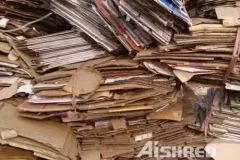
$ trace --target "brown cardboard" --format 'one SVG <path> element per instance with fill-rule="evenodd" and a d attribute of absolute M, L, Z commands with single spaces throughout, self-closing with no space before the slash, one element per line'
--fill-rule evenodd
<path fill-rule="evenodd" d="M 223 22 L 220 20 L 208 18 L 191 18 L 193 25 L 193 26 L 201 24 L 220 24 Z"/>
<path fill-rule="evenodd" d="M 73 105 L 69 105 L 61 104 L 63 105 L 57 104 L 35 104 L 29 103 L 26 101 L 22 104 L 18 106 L 20 107 L 18 107 L 21 111 L 28 112 L 33 112 L 37 113 L 46 112 L 54 112 L 67 111 L 75 109 L 71 106 Z"/>
<path fill-rule="evenodd" d="M 77 151 L 74 149 L 77 148 L 77 144 L 76 140 L 71 136 L 73 135 L 71 130 L 68 126 L 55 121 L 45 121 L 43 122 L 31 120 L 19 117 L 18 115 L 17 108 L 15 108 L 7 106 L 3 106 L 0 110 L 0 129 L 10 129 L 15 130 L 18 134 L 19 136 L 24 137 L 43 144 L 56 150 L 60 152 L 64 155 L 73 157 L 73 155 L 77 156 Z M 11 119 L 10 119 L 6 117 L 11 117 Z M 69 143 L 71 143 L 71 146 L 69 146 Z"/>
<path fill-rule="evenodd" d="M 37 96 L 50 97 L 55 97 L 68 96 L 72 94 L 63 90 L 44 90 L 42 91 L 38 91 L 40 92 L 36 93 Z"/>
<path fill-rule="evenodd" d="M 0 42 L 0 51 L 8 54 L 10 53 L 12 47 L 9 45 L 9 43 Z"/>
<path fill-rule="evenodd" d="M 105 57 L 97 59 L 86 61 L 88 62 L 84 62 L 75 64 L 71 64 L 63 66 L 64 69 L 68 70 L 77 69 L 81 67 L 92 68 L 94 68 L 96 65 L 104 63 L 111 60 L 115 58 L 116 57 L 108 56 L 110 57 Z"/>
<path fill-rule="evenodd" d="M 0 100 L 2 100 L 10 98 L 16 94 L 17 92 L 18 85 L 18 81 L 15 81 L 10 87 L 2 88 L 4 89 L 0 90 Z"/>
<path fill-rule="evenodd" d="M 61 78 L 50 80 L 43 81 L 45 82 L 43 83 L 50 84 L 64 84 L 64 85 L 68 83 L 71 77 L 70 76 L 68 77 Z"/>
<path fill-rule="evenodd" d="M 218 7 L 215 9 L 218 19 L 223 19 L 223 25 L 226 26 L 238 26 L 240 24 L 239 17 L 240 19 L 239 7 Z"/>
<path fill-rule="evenodd" d="M 151 56 L 155 54 L 153 53 L 158 53 L 158 47 L 151 47 L 153 48 L 149 48 L 139 52 L 138 53 L 136 58 L 138 57 Z"/>
<path fill-rule="evenodd" d="M 66 113 L 64 112 L 65 113 L 60 112 L 54 113 L 40 113 L 36 114 L 38 113 L 25 112 L 21 112 L 20 111 L 19 116 L 26 118 L 37 120 L 43 120 L 52 118 L 56 117 L 60 117 L 64 115 Z"/>
<path fill-rule="evenodd" d="M 112 94 L 108 91 L 104 91 L 102 92 L 98 92 L 91 94 L 89 94 L 81 96 L 81 97 L 90 101 L 91 100 L 105 99 L 113 97 L 112 96 Z"/>
<path fill-rule="evenodd" d="M 113 77 L 128 76 L 136 76 L 146 74 L 150 73 L 149 72 L 145 70 L 141 70 L 137 69 L 135 70 L 132 68 L 122 68 L 119 67 L 115 68 L 103 68 L 107 70 L 101 70 L 99 69 L 104 78 Z"/>
<path fill-rule="evenodd" d="M 12 147 L 4 145 L 0 145 L 0 159 L 5 160 L 20 160 L 18 159 L 25 160 L 37 160 L 37 156 L 36 158 L 33 154 L 33 152 L 24 150 L 22 149 Z"/>
<path fill-rule="evenodd" d="M 103 109 L 93 110 L 88 111 L 88 113 L 108 113 L 123 112 L 135 111 L 142 110 L 151 110 L 155 108 L 155 105 L 147 105 L 143 106 L 128 106 L 116 108 Z"/>
<path fill-rule="evenodd" d="M 84 69 L 78 69 L 74 74 L 69 82 L 64 88 L 64 90 L 75 95 L 76 96 L 82 95 L 83 94 L 87 94 L 92 92 L 96 90 L 100 85 L 102 80 L 102 76 L 98 71 L 94 70 L 86 69 L 86 68 Z"/>
<path fill-rule="evenodd" d="M 40 157 L 48 160 L 55 160 L 55 159 L 42 153 L 36 152 L 34 152 L 34 156 Z"/>
<path fill-rule="evenodd" d="M 101 85 L 97 90 L 97 91 L 101 91 L 116 90 L 120 90 L 129 89 L 140 88 L 144 88 L 148 89 L 149 88 L 153 88 L 150 86 L 146 86 L 138 84 L 130 83 L 126 82 L 126 83 L 115 84 L 109 85 Z"/>
<path fill-rule="evenodd" d="M 68 71 L 59 71 L 46 74 L 39 76 L 34 79 L 38 82 L 40 82 L 50 80 L 56 79 L 59 78 L 69 77 L 73 75 L 75 72 L 75 70 L 72 70 Z"/>
<path fill-rule="evenodd" d="M 136 62 L 131 60 L 132 59 L 117 59 L 115 60 L 107 61 L 107 62 L 96 65 L 95 68 L 100 68 L 110 66 L 120 66 L 118 67 L 125 66 L 129 66 L 137 68 L 139 65 L 140 64 Z"/>
<path fill-rule="evenodd" d="M 98 150 L 93 150 L 89 151 L 80 151 L 81 159 L 84 160 L 101 160 L 101 158 L 100 151 Z"/>
<path fill-rule="evenodd" d="M 0 134 L 2 138 L 3 139 L 7 139 L 14 138 L 18 136 L 17 132 L 14 130 L 2 130 L 1 132 L 0 130 Z"/>
<path fill-rule="evenodd" d="M 130 153 L 134 151 L 133 147 L 129 146 L 124 146 L 126 147 L 117 149 L 113 147 L 109 148 L 111 147 L 106 148 L 102 148 L 101 151 L 102 158 L 114 157 L 115 156 L 123 154 Z"/>
<path fill-rule="evenodd" d="M 227 160 L 225 159 L 238 160 L 240 157 L 240 155 L 238 154 L 240 147 L 240 143 L 224 140 L 219 139 L 215 139 L 213 142 L 209 143 L 206 147 L 212 148 L 216 149 L 216 153 L 215 157 L 212 157 L 216 160 Z M 208 151 L 206 148 L 205 150 L 208 152 Z M 211 153 L 210 151 L 209 154 Z"/>
<path fill-rule="evenodd" d="M 127 128 L 126 123 L 127 122 L 123 119 L 112 119 L 111 121 L 112 125 L 115 130 L 122 129 L 126 129 Z"/>
<path fill-rule="evenodd" d="M 182 116 L 183 108 L 180 104 L 170 104 L 170 105 L 166 107 L 166 108 L 159 112 L 151 113 L 147 115 L 147 119 L 151 120 L 155 119 L 159 120 L 163 119 L 164 120 L 171 120 L 180 121 L 182 120 Z"/>
<path fill-rule="evenodd" d="M 184 83 L 190 80 L 195 74 L 193 73 L 191 73 L 183 71 L 177 70 L 175 70 L 173 71 L 175 75 L 179 78 L 179 81 L 180 79 L 182 83 Z"/>
<path fill-rule="evenodd" d="M 11 50 L 9 54 L 8 55 L 9 60 L 13 61 L 17 61 L 19 57 L 17 54 L 15 50 Z"/>
<path fill-rule="evenodd" d="M 2 66 L 11 67 L 12 68 L 16 68 L 20 66 L 20 65 L 19 61 L 12 61 L 8 59 L 7 55 L 0 55 L 0 61 Z"/>
<path fill-rule="evenodd" d="M 21 148 L 25 150 L 41 153 L 52 158 L 60 160 L 69 160 L 68 158 L 60 154 L 59 153 L 59 152 L 49 147 L 42 144 L 26 138 L 20 136 L 18 137 L 6 140 L 2 140 L 0 137 L 0 143 L 3 144 L 7 144 L 14 147 Z"/>

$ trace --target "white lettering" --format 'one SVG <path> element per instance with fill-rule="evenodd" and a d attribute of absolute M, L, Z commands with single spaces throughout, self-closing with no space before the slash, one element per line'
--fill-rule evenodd
<path fill-rule="evenodd" d="M 153 155 L 153 142 L 152 141 L 148 141 L 144 146 L 140 152 L 137 156 L 139 158 L 143 156 L 144 155 L 148 155 L 150 157 L 154 156 Z"/>
<path fill-rule="evenodd" d="M 171 156 L 171 148 L 173 147 L 169 146 L 165 146 L 167 147 L 161 147 L 160 150 L 160 158 L 170 158 Z"/>

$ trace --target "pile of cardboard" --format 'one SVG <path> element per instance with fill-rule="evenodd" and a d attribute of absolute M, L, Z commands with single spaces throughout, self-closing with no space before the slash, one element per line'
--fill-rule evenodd
<path fill-rule="evenodd" d="M 225 85 L 227 89 L 232 89 L 239 90 L 239 64 L 238 59 L 239 29 L 235 26 L 239 22 L 234 21 L 237 17 L 237 11 L 238 7 L 218 7 L 214 13 L 218 14 L 218 19 L 201 18 L 197 16 L 192 19 L 193 26 L 189 27 L 189 32 L 177 34 L 176 32 L 172 41 L 169 45 L 160 45 L 157 47 L 153 47 L 137 53 L 135 60 L 143 60 L 147 59 L 152 60 L 156 60 L 168 65 L 171 69 L 170 70 L 184 83 L 190 81 L 204 84 Z M 228 19 L 227 17 L 232 17 L 232 22 Z M 231 16 L 230 13 L 234 13 Z"/>
<path fill-rule="evenodd" d="M 185 27 L 191 24 L 191 22 L 185 10 L 182 9 L 183 5 L 180 1 L 152 1 L 140 1 L 118 0 L 95 0 L 91 2 L 81 1 L 73 1 L 69 0 L 65 1 L 62 0 L 58 1 L 53 0 L 48 3 L 54 8 L 52 10 L 56 13 L 65 18 L 72 24 L 76 26 L 84 32 L 98 43 L 109 51 L 121 49 L 116 40 L 118 39 L 129 52 L 140 51 L 144 49 L 154 42 L 153 39 L 155 39 L 163 44 L 168 44 L 172 38 L 173 31 L 179 32 L 185 29 Z"/>
<path fill-rule="evenodd" d="M 21 118 L 18 114 L 18 108 L 8 105 L 3 105 L 0 110 L 0 118 L 1 116 L 0 125 L 0 131 L 1 135 L 0 139 L 0 143 L 5 145 L 7 144 L 14 147 L 21 148 L 25 150 L 33 151 L 35 156 L 44 158 L 49 159 L 76 160 L 78 155 L 78 145 L 73 133 L 70 127 L 66 125 L 60 123 L 55 120 L 48 120 L 43 122 L 39 121 L 29 120 L 30 119 Z"/>
<path fill-rule="evenodd" d="M 6 36 L 0 33 L 0 54 L 1 52 L 0 59 L 0 88 L 1 88 L 0 95 L 0 100 L 3 100 L 8 99 L 12 97 L 16 94 L 25 94 L 25 93 L 29 94 L 30 93 L 28 91 L 24 92 L 23 88 L 27 87 L 31 87 L 31 78 L 33 77 L 33 73 L 26 63 L 25 64 L 25 60 L 28 60 L 24 54 L 18 51 L 15 44 L 13 38 L 12 40 L 10 36 Z"/>
<path fill-rule="evenodd" d="M 56 33 L 29 39 L 22 41 L 18 44 L 18 50 L 28 54 L 32 61 L 32 66 L 36 72 L 41 73 L 47 72 L 62 66 L 86 61 L 107 56 L 107 52 L 106 51 L 84 39 L 84 37 L 80 31 L 72 29 L 73 30 L 68 30 L 61 32 Z"/>
<path fill-rule="evenodd" d="M 160 146 L 169 145 L 189 145 L 206 144 L 209 139 L 188 130 L 185 127 L 192 122 L 192 116 L 191 109 L 183 109 L 181 102 L 176 102 L 179 96 L 174 75 L 171 71 L 162 69 L 168 67 L 156 61 L 133 61 L 129 55 L 112 55 L 96 46 L 98 50 L 93 49 L 88 41 L 82 38 L 80 32 L 75 30 L 71 30 L 31 39 L 19 43 L 18 49 L 27 53 L 30 57 L 36 61 L 35 71 L 43 74 L 35 78 L 36 84 L 32 87 L 33 93 L 27 100 L 18 107 L 20 111 L 19 115 L 23 117 L 38 120 L 43 120 L 50 118 L 59 117 L 72 128 L 79 143 L 79 154 L 82 159 L 87 159 L 90 155 L 97 159 L 104 158 L 112 158 L 123 157 L 131 159 L 138 154 L 147 141 L 152 140 L 160 141 Z M 78 39 L 72 43 L 72 39 Z"/>
<path fill-rule="evenodd" d="M 217 90 L 215 94 L 212 109 L 213 107 L 212 117 L 209 126 L 209 134 L 222 139 L 234 141 L 239 142 L 239 128 L 238 130 L 239 124 L 239 93 L 234 91 L 231 91 Z"/>
<path fill-rule="evenodd" d="M 22 1 L 6 0 L 0 2 L 0 12 L 1 16 L 0 25 L 0 64 L 1 68 L 0 79 L 0 83 L 1 89 L 0 94 L 1 106 L 0 112 L 1 116 L 0 133 L 0 143 L 5 146 L 1 146 L 0 159 L 36 159 L 36 157 L 40 157 L 48 159 L 63 159 L 61 160 L 77 159 L 78 154 L 77 147 L 78 144 L 70 127 L 54 120 L 41 122 L 24 119 L 19 117 L 17 106 L 25 101 L 27 97 L 27 95 L 32 94 L 33 78 L 37 76 L 31 57 L 27 54 L 18 50 L 17 43 L 20 41 L 25 39 L 52 33 L 71 28 L 71 25 L 65 20 L 59 16 L 51 12 L 43 1 L 30 1 L 24 0 Z M 8 147 L 11 146 L 24 149 L 23 151 L 15 148 Z M 11 151 L 11 155 L 7 153 Z M 7 147 L 4 145 L 10 145 Z"/>
<path fill-rule="evenodd" d="M 22 95 L 31 94 L 32 80 L 37 74 L 33 68 L 32 58 L 31 60 L 28 55 L 18 50 L 16 45 L 18 42 L 27 38 L 30 38 L 71 28 L 71 26 L 66 20 L 59 16 L 51 12 L 46 4 L 42 1 L 28 1 L 26 0 L 22 1 L 8 0 L 6 1 L 4 0 L 0 2 L 0 14 L 1 18 L 0 23 L 0 63 L 1 67 L 0 76 L 0 85 L 1 89 L 0 96 L 0 100 L 4 100 L 12 97 L 17 94 Z"/>
<path fill-rule="evenodd" d="M 148 141 L 159 141 L 158 147 L 171 145 L 174 146 L 199 146 L 197 145 L 205 146 L 212 138 L 205 137 L 201 134 L 193 132 L 185 127 L 192 123 L 193 116 L 190 108 L 183 107 L 175 102 L 168 104 L 168 103 L 172 102 L 173 95 L 161 96 L 162 91 L 157 89 L 159 95 L 154 97 L 146 98 L 146 97 L 151 95 L 148 88 L 148 95 L 145 94 L 145 99 L 134 101 L 132 96 L 143 95 L 137 90 L 132 90 L 130 98 L 128 95 L 128 87 L 124 88 L 119 88 L 119 86 L 125 86 L 120 84 L 103 85 L 99 87 L 99 89 L 108 87 L 112 88 L 113 97 L 104 97 L 104 92 L 96 92 L 90 96 L 91 98 L 84 102 L 78 101 L 78 97 L 75 100 L 80 103 L 76 105 L 78 111 L 74 113 L 74 108 L 66 100 L 63 105 L 61 101 L 64 94 L 58 96 L 60 100 L 55 102 L 54 104 L 48 103 L 55 98 L 47 97 L 59 93 L 67 93 L 63 91 L 46 90 L 35 93 L 42 96 L 38 101 L 32 98 L 25 102 L 19 107 L 21 116 L 33 119 L 43 119 L 55 116 L 60 116 L 63 122 L 66 122 L 73 130 L 79 143 L 79 155 L 84 160 L 90 157 L 93 159 L 110 158 L 120 158 L 131 159 L 137 155 Z M 115 97 L 120 97 L 116 92 L 122 90 L 121 100 L 113 100 Z M 105 95 L 108 95 L 109 91 L 105 91 Z M 83 71 L 81 68 L 78 72 Z M 113 89 L 115 85 L 117 88 Z M 115 104 L 112 106 L 109 104 Z"/>
<path fill-rule="evenodd" d="M 182 120 L 182 106 L 177 106 L 173 108 L 168 108 L 169 104 L 175 102 L 177 97 L 176 80 L 170 77 L 154 74 L 140 63 L 132 60 L 129 56 L 115 56 L 95 51 L 90 48 L 89 54 L 97 55 L 92 59 L 85 59 L 83 63 L 80 59 L 78 63 L 72 64 L 64 63 L 69 61 L 65 60 L 62 65 L 57 62 L 56 71 L 39 76 L 35 79 L 37 84 L 33 86 L 34 95 L 31 95 L 23 104 L 19 106 L 21 116 L 38 120 L 53 117 L 60 117 L 63 122 L 67 122 L 73 129 L 81 145 L 80 155 L 84 160 L 84 156 L 94 155 L 89 151 L 98 150 L 95 156 L 107 158 L 118 156 L 127 153 L 127 156 L 133 157 L 144 143 L 142 142 L 139 147 L 136 146 L 138 141 L 157 137 L 157 133 L 164 137 L 168 134 L 170 130 L 176 131 L 176 134 L 182 137 L 182 133 L 186 133 L 183 129 L 188 121 L 176 123 L 172 122 L 148 122 L 148 120 L 155 119 L 172 119 L 160 111 L 167 108 L 166 114 L 170 114 L 173 109 L 176 115 L 172 115 L 173 120 Z M 57 34 L 56 36 L 49 35 L 52 39 L 59 38 L 60 43 L 65 46 L 69 44 Z M 51 43 L 45 43 L 44 37 L 37 38 L 44 41 L 40 44 L 49 50 L 51 49 Z M 35 49 L 31 49 L 32 53 L 37 53 Z M 40 50 L 40 56 L 45 54 Z M 183 144 L 186 138 L 180 141 Z M 26 44 L 33 41 L 29 39 Z M 77 53 L 82 54 L 81 49 Z M 177 139 L 173 136 L 173 142 Z M 85 47 L 81 43 L 80 47 Z M 65 48 L 63 53 L 67 53 Z M 61 60 L 61 55 L 57 56 Z M 30 44 L 27 49 L 31 48 Z M 168 127 L 171 123 L 172 127 Z M 52 53 L 51 51 L 45 53 Z M 72 45 L 71 49 L 74 49 Z"/>
<path fill-rule="evenodd" d="M 209 5 L 222 4 L 222 2 L 204 1 L 199 1 L 194 5 L 187 1 L 187 8 L 203 11 L 194 18 L 190 19 L 185 8 L 185 3 L 181 0 L 151 0 L 147 1 L 127 0 L 96 0 L 92 1 L 78 0 L 53 0 L 49 1 L 41 0 L 34 1 L 30 0 L 5 0 L 0 2 L 0 11 L 2 18 L 0 22 L 0 67 L 0 86 L 4 88 L 0 92 L 0 100 L 5 100 L 0 109 L 0 143 L 32 151 L 35 156 L 49 159 L 74 160 L 81 156 L 81 160 L 122 159 L 133 159 L 148 141 L 158 141 L 158 146 L 202 146 L 208 143 L 211 139 L 186 127 L 191 125 L 194 120 L 193 106 L 196 99 L 194 93 L 184 91 L 182 96 L 182 89 L 178 79 L 184 83 L 189 81 L 197 83 L 219 85 L 226 84 L 227 89 L 240 90 L 239 79 L 238 46 L 240 39 L 240 30 L 235 26 L 239 21 L 229 21 L 225 9 L 219 9 L 206 11 Z M 213 113 L 214 117 L 210 123 L 210 133 L 217 137 L 224 136 L 226 128 L 220 121 L 231 125 L 227 136 L 237 138 L 236 126 L 238 111 L 238 94 L 228 94 L 228 98 L 231 103 L 229 108 L 216 108 L 214 112 L 208 107 L 200 123 L 208 126 L 209 116 Z M 226 121 L 226 110 L 235 117 Z M 213 13 L 217 16 L 204 16 Z M 142 157 L 138 159 L 147 159 L 150 157 Z M 233 58 L 232 53 L 238 55 Z M 230 2 L 223 5 L 234 4 Z M 213 17 L 209 19 L 204 17 Z"/>
<path fill-rule="evenodd" d="M 219 138 L 236 141 L 239 134 L 238 130 L 235 128 L 238 120 L 238 109 L 237 109 L 239 86 L 239 38 L 240 40 L 239 31 L 238 13 L 239 9 L 239 1 L 196 1 L 196 4 L 191 5 L 189 0 L 188 8 L 193 10 L 191 10 L 193 26 L 189 28 L 191 35 L 176 34 L 174 39 L 176 44 L 184 46 L 183 48 L 179 48 L 181 52 L 189 53 L 189 57 L 188 61 L 179 60 L 177 61 L 167 61 L 167 63 L 173 66 L 174 70 L 173 72 L 184 82 L 189 80 L 203 84 L 213 84 L 211 85 L 204 85 L 207 93 L 196 100 L 196 111 L 197 119 L 193 127 Z M 195 61 L 194 54 L 198 56 L 199 60 Z M 216 84 L 221 88 L 220 90 L 216 90 Z M 188 74 L 184 69 L 188 69 Z M 188 58 L 184 55 L 183 59 Z M 196 73 L 200 71 L 204 73 Z M 223 88 L 227 89 L 226 92 Z M 179 70 L 183 70 L 180 73 Z"/>

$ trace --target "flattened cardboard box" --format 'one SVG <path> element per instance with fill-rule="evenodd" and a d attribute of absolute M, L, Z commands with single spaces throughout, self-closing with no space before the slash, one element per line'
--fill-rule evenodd
<path fill-rule="evenodd" d="M 18 115 L 18 111 L 17 108 L 7 106 L 3 106 L 0 110 L 0 124 L 1 130 L 5 129 L 9 129 L 14 130 L 17 132 L 18 136 L 21 136 L 32 140 L 41 143 L 58 151 L 67 157 L 72 157 L 70 158 L 74 160 L 78 154 L 77 151 L 77 142 L 72 133 L 71 128 L 66 125 L 60 123 L 55 121 L 43 121 L 43 122 L 22 118 Z"/>

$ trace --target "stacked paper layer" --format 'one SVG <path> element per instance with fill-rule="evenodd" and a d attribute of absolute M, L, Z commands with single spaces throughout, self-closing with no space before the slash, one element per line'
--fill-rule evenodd
<path fill-rule="evenodd" d="M 239 92 L 232 91 L 230 92 L 225 92 L 222 90 L 217 90 L 215 94 L 214 101 L 214 106 L 212 116 L 212 118 L 209 125 L 209 134 L 210 134 L 221 139 L 229 140 L 237 142 L 240 142 L 239 137 L 239 125 L 238 127 L 239 121 Z"/>

